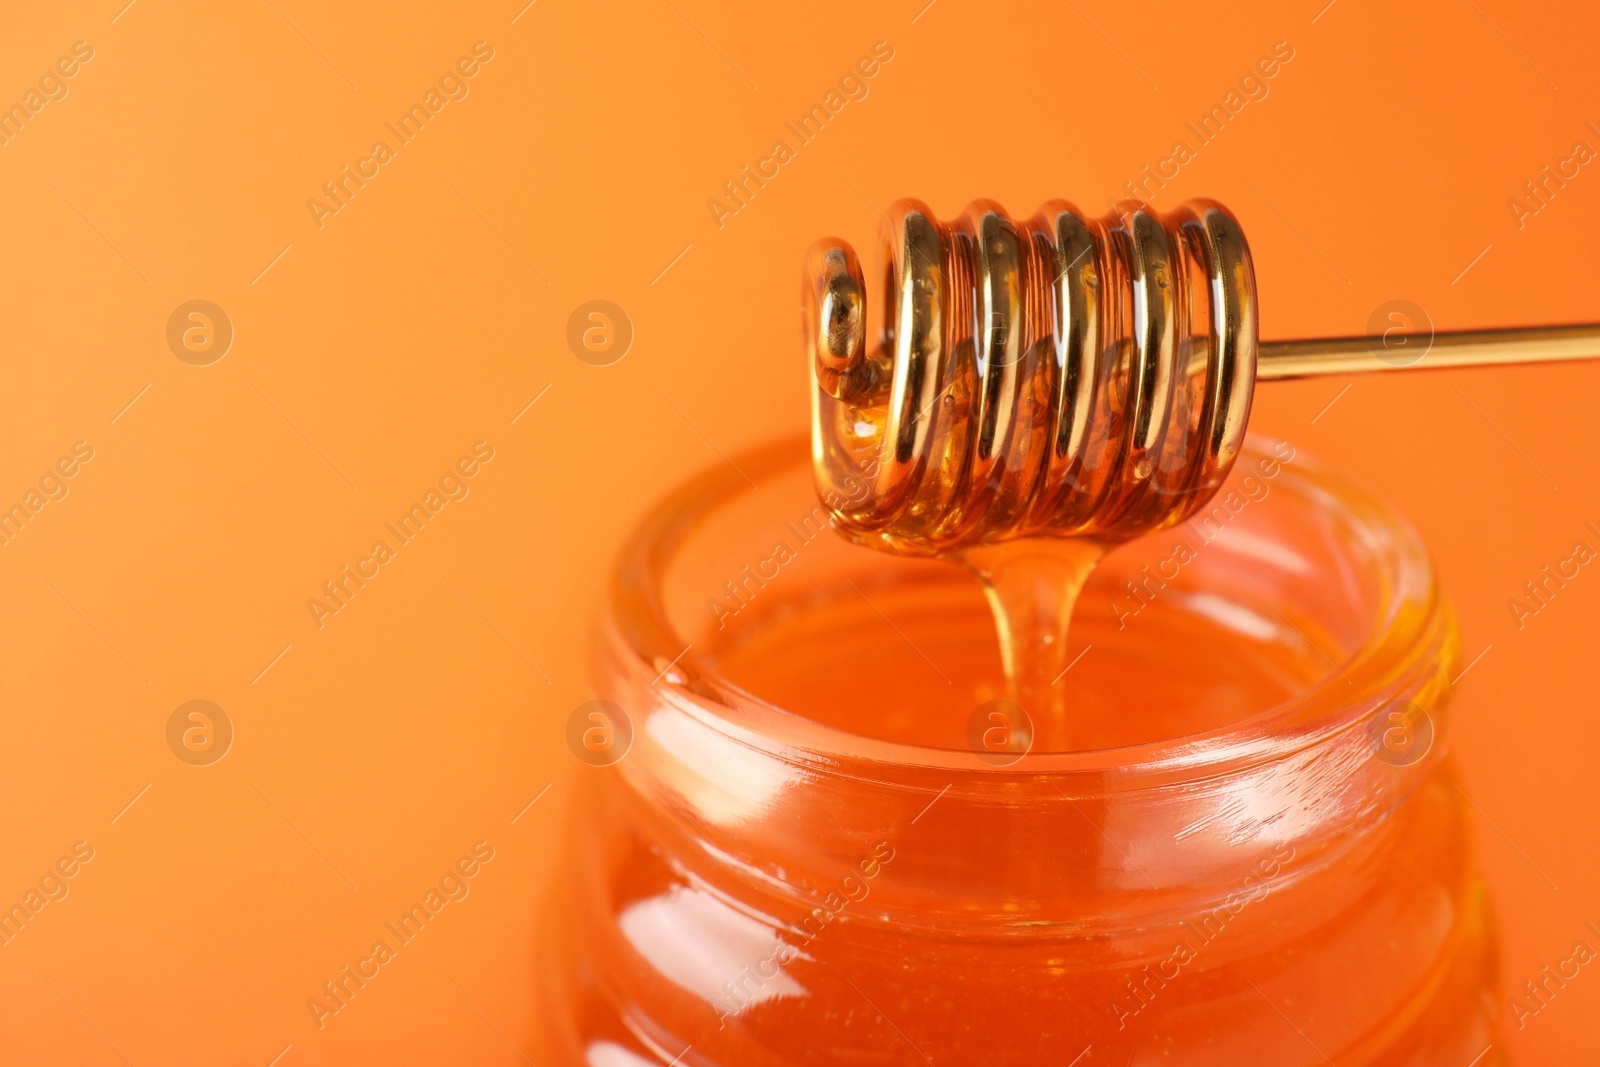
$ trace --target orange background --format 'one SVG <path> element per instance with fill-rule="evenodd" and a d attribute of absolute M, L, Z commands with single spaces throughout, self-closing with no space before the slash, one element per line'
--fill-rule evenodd
<path fill-rule="evenodd" d="M 1506 202 L 1600 123 L 1599 15 L 1579 4 L 1531 9 L 1497 0 L 1415 5 L 1364 2 L 1128 7 L 1092 0 L 1011 12 L 965 0 L 789 8 L 690 0 L 367 6 L 264 0 L 230 3 L 12 3 L 0 41 L 0 104 L 18 100 L 80 39 L 95 55 L 0 153 L 0 504 L 10 507 L 80 439 L 95 455 L 0 553 L 5 635 L 0 663 L 0 903 L 19 899 L 80 839 L 96 854 L 0 954 L 0 1061 L 84 1064 L 523 1063 L 536 913 L 575 775 L 562 726 L 589 691 L 584 647 L 610 554 L 647 501 L 702 464 L 805 424 L 807 376 L 796 336 L 797 272 L 805 245 L 830 232 L 869 246 L 884 204 L 914 194 L 948 217 L 981 195 L 1023 214 L 1053 195 L 1097 210 L 1282 40 L 1295 57 L 1154 202 L 1210 195 L 1235 208 L 1256 253 L 1266 337 L 1359 333 L 1384 300 L 1412 299 L 1443 329 L 1596 319 L 1600 177 L 1589 165 L 1520 229 Z M 1505 936 L 1508 987 L 1565 957 L 1600 909 L 1595 773 L 1600 575 L 1589 568 L 1519 632 L 1505 602 L 1600 519 L 1600 468 L 1592 439 L 1600 366 L 1567 366 L 1333 380 L 1263 386 L 1253 421 L 1396 500 L 1432 545 L 1460 611 L 1466 658 L 1456 742 Z M 496 850 L 459 902 L 319 1032 L 305 1003 L 478 840 Z M 319 631 L 304 604 L 481 439 L 496 455 L 422 535 Z M 895 50 L 869 87 L 721 229 L 705 204 L 881 40 Z M 456 100 L 319 229 L 307 204 L 481 39 L 495 51 Z M 1566 1064 L 1591 1056 L 1600 985 L 1587 971 L 1512 1039 L 1519 1064 Z M 595 297 L 626 308 L 636 339 L 621 363 L 595 368 L 567 349 L 567 316 Z M 220 704 L 237 734 L 221 763 L 189 767 L 166 747 L 167 717 L 191 698 Z M 166 322 L 177 305 L 198 297 L 225 308 L 236 336 L 221 362 L 192 367 L 167 348 Z"/>

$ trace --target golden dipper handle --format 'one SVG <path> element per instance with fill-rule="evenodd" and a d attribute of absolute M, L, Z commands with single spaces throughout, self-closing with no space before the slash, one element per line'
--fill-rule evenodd
<path fill-rule="evenodd" d="M 1100 219 L 1087 216 L 1065 201 L 1048 201 L 1030 220 L 1013 219 L 993 201 L 974 201 L 958 219 L 943 223 L 920 201 L 902 199 L 889 207 L 883 232 L 884 268 L 877 276 L 877 329 L 869 328 L 867 276 L 847 243 L 830 237 L 812 246 L 802 277 L 803 322 L 813 377 L 813 463 L 819 493 L 844 536 L 894 553 L 957 557 L 1013 540 L 1080 538 L 1111 544 L 1178 523 L 1207 504 L 1240 453 L 1256 381 L 1319 375 L 1600 358 L 1600 323 L 1453 332 L 1431 332 L 1425 314 L 1391 312 L 1361 336 L 1259 343 L 1256 285 L 1249 250 L 1236 219 L 1214 201 L 1194 200 L 1162 213 L 1130 200 Z"/>
<path fill-rule="evenodd" d="M 1341 375 L 1402 369 L 1429 369 L 1564 361 L 1600 358 L 1600 323 L 1555 326 L 1433 333 L 1430 344 L 1427 334 L 1399 334 L 1386 338 L 1371 336 L 1308 339 L 1260 343 L 1256 373 L 1258 381 L 1326 375 Z"/>

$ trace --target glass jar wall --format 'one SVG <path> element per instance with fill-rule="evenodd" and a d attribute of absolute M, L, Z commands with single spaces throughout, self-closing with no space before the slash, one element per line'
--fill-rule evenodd
<path fill-rule="evenodd" d="M 1067 690 L 1073 751 L 1011 753 L 984 740 L 1003 686 L 993 627 L 976 581 L 950 564 L 892 558 L 848 545 L 824 528 L 802 446 L 775 445 L 685 484 L 646 519 L 622 552 L 596 644 L 597 695 L 615 707 L 577 793 L 538 960 L 542 1064 L 630 1065 L 951 1064 L 1386 1065 L 1470 1063 L 1497 1040 L 1495 940 L 1446 746 L 1454 626 L 1422 546 L 1396 514 L 1280 443 L 1256 441 L 1206 514 L 1111 553 L 1081 597 L 1070 638 L 1076 657 L 1057 683 Z"/>

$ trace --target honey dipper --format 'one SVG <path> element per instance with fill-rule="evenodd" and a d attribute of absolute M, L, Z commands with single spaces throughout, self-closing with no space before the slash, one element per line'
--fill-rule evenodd
<path fill-rule="evenodd" d="M 976 201 L 954 222 L 942 223 L 920 201 L 905 199 L 891 206 L 884 228 L 883 322 L 876 345 L 868 349 L 865 281 L 856 254 L 844 241 L 823 238 L 807 254 L 802 284 L 804 327 L 813 373 L 813 457 L 817 488 L 841 534 L 892 553 L 953 558 L 983 578 L 1000 632 L 1002 657 L 1015 699 L 1036 709 L 1061 704 L 1050 684 L 1062 664 L 1071 602 L 1107 547 L 1182 521 L 1211 500 L 1240 452 L 1256 379 L 1600 357 L 1600 323 L 1550 327 L 1261 342 L 1252 258 L 1237 219 L 1219 203 L 1195 199 L 1166 214 L 1134 200 L 1095 220 L 1064 201 L 1048 201 L 1028 222 L 1015 222 L 993 201 Z"/>

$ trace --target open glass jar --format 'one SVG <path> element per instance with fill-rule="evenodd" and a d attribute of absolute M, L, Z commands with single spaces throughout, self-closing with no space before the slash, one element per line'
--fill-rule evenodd
<path fill-rule="evenodd" d="M 1456 654 L 1455 628 L 1424 548 L 1397 514 L 1278 443 L 1255 441 L 1203 516 L 1110 553 L 1080 600 L 1070 641 L 1085 647 L 1060 679 L 1076 720 L 1074 751 L 1013 753 L 986 740 L 1002 685 L 994 631 L 977 582 L 950 564 L 893 558 L 850 546 L 826 529 L 800 443 L 770 446 L 686 483 L 648 516 L 621 553 L 595 652 L 599 697 L 568 739 L 590 764 L 577 795 L 540 954 L 539 1062 L 564 1065 L 1037 1064 L 1497 1065 L 1496 943 L 1446 749 L 1448 672 Z"/>

